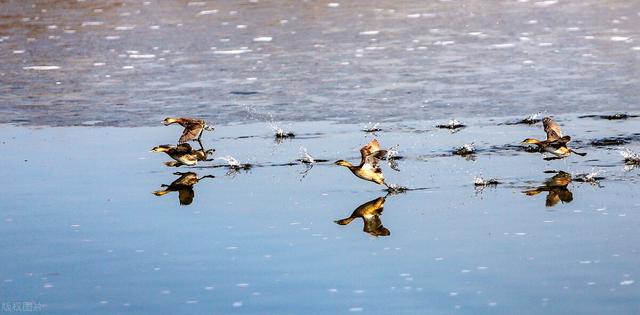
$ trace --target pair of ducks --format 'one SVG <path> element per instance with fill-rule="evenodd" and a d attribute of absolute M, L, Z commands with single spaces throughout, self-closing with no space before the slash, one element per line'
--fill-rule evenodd
<path fill-rule="evenodd" d="M 387 150 L 381 150 L 379 142 L 375 139 L 360 149 L 361 157 L 360 164 L 356 166 L 344 160 L 340 160 L 334 163 L 337 165 L 346 167 L 356 176 L 364 180 L 370 181 L 380 185 L 384 185 L 388 188 L 391 188 L 385 181 L 383 173 L 379 166 L 379 161 L 387 156 Z M 543 118 L 543 128 L 547 135 L 546 140 L 540 140 L 532 138 L 525 139 L 521 144 L 532 144 L 537 146 L 541 152 L 547 152 L 552 154 L 556 157 L 550 159 L 557 159 L 566 157 L 573 153 L 584 157 L 586 153 L 577 152 L 567 146 L 571 139 L 569 136 L 563 136 L 560 126 L 550 117 Z"/>
<path fill-rule="evenodd" d="M 163 145 L 157 146 L 151 149 L 152 152 L 163 152 L 170 156 L 176 162 L 167 162 L 167 166 L 177 166 L 186 165 L 191 166 L 196 165 L 198 161 L 202 161 L 207 160 L 208 156 L 215 150 L 205 150 L 200 139 L 204 130 L 211 131 L 214 129 L 206 124 L 204 120 L 189 118 L 175 118 L 169 117 L 162 120 L 165 126 L 173 124 L 178 124 L 185 128 L 184 129 L 182 134 L 178 141 L 179 144 L 175 147 L 170 145 Z M 195 150 L 186 142 L 197 141 L 200 145 L 200 149 Z"/>

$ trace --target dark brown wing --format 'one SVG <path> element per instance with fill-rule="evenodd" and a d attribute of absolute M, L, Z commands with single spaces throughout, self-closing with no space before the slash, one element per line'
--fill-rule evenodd
<path fill-rule="evenodd" d="M 193 201 L 195 194 L 193 188 L 189 187 L 188 188 L 180 189 L 179 192 L 179 201 L 181 205 L 190 205 Z"/>
<path fill-rule="evenodd" d="M 545 133 L 546 131 L 547 137 L 547 141 L 553 141 L 563 138 L 560 126 L 552 119 L 549 117 L 545 117 L 543 120 L 543 125 Z"/>
<path fill-rule="evenodd" d="M 175 149 L 176 153 L 184 154 L 191 153 L 192 151 L 192 147 L 187 143 L 180 143 L 182 144 L 177 145 Z"/>
<path fill-rule="evenodd" d="M 374 152 L 380 150 L 380 145 L 376 138 L 374 139 L 360 149 L 360 151 L 362 159 Z"/>
<path fill-rule="evenodd" d="M 367 164 L 371 164 L 374 168 L 378 166 L 378 161 L 386 156 L 387 152 L 386 150 L 380 150 L 380 145 L 376 138 L 368 143 L 368 144 L 361 148 L 360 152 L 361 154 L 361 165 Z"/>
<path fill-rule="evenodd" d="M 204 128 L 204 124 L 202 121 L 194 120 L 196 121 L 192 121 L 182 124 L 185 128 L 182 135 L 179 140 L 180 141 L 177 142 L 182 143 L 198 139 Z"/>

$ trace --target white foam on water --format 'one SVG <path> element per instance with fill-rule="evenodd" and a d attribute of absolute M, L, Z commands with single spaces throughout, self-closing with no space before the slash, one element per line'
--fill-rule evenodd
<path fill-rule="evenodd" d="M 250 52 L 253 50 L 245 49 L 238 49 L 234 50 L 216 50 L 215 49 L 214 54 L 229 55 L 234 55 L 246 53 Z"/>
<path fill-rule="evenodd" d="M 242 307 L 243 303 L 242 301 L 237 301 L 232 303 L 232 307 L 237 308 Z"/>
<path fill-rule="evenodd" d="M 131 54 L 130 53 L 129 58 L 134 59 L 151 59 L 156 57 L 156 55 L 152 54 Z"/>
<path fill-rule="evenodd" d="M 373 30 L 371 31 L 363 31 L 359 32 L 359 35 L 363 35 L 368 36 L 377 35 L 381 32 L 377 30 Z"/>
<path fill-rule="evenodd" d="M 247 27 L 247 25 L 237 25 L 236 28 L 239 29 L 246 29 Z"/>
<path fill-rule="evenodd" d="M 626 281 L 621 281 L 620 284 L 621 286 L 625 286 L 630 285 L 634 283 L 634 280 L 624 280 Z"/>
<path fill-rule="evenodd" d="M 332 8 L 336 8 L 340 6 L 340 3 L 336 3 L 335 2 L 331 3 L 328 3 L 327 6 Z"/>
<path fill-rule="evenodd" d="M 610 40 L 615 42 L 626 41 L 630 40 L 630 37 L 620 36 L 614 36 L 610 37 Z"/>
<path fill-rule="evenodd" d="M 120 39 L 120 36 L 114 35 L 110 35 L 112 36 L 106 36 L 105 39 L 108 40 L 115 40 Z"/>
<path fill-rule="evenodd" d="M 123 66 L 122 69 L 127 69 L 125 70 L 134 69 L 134 66 L 129 65 L 127 66 Z"/>
<path fill-rule="evenodd" d="M 89 26 L 99 26 L 104 24 L 104 22 L 102 21 L 84 21 L 86 22 L 82 22 L 81 25 L 82 27 Z"/>
<path fill-rule="evenodd" d="M 505 43 L 501 44 L 495 44 L 491 45 L 491 47 L 499 49 L 507 48 L 511 48 L 515 46 L 515 44 L 511 43 Z"/>
<path fill-rule="evenodd" d="M 187 6 L 202 6 L 206 5 L 206 2 L 195 1 L 193 2 L 189 2 L 188 1 Z"/>
<path fill-rule="evenodd" d="M 407 18 L 420 18 L 422 15 L 418 13 L 416 14 L 409 14 L 408 13 Z"/>
<path fill-rule="evenodd" d="M 536 2 L 535 1 L 534 6 L 541 7 L 546 7 L 557 4 L 559 2 L 556 0 L 549 0 L 545 1 L 542 1 Z"/>
<path fill-rule="evenodd" d="M 220 11 L 213 9 L 215 10 L 205 10 L 201 11 L 196 15 L 200 16 L 205 15 L 210 15 L 218 13 Z"/>
<path fill-rule="evenodd" d="M 23 70 L 34 70 L 43 71 L 52 70 L 56 70 L 60 69 L 60 66 L 48 65 L 41 65 L 39 66 L 29 66 L 23 67 Z"/>
<path fill-rule="evenodd" d="M 94 65 L 93 66 L 104 66 L 107 64 L 103 62 L 96 62 L 92 64 Z"/>
<path fill-rule="evenodd" d="M 123 26 L 116 26 L 114 29 L 117 31 L 126 31 L 135 29 L 135 26 L 131 25 L 127 25 Z"/>
<path fill-rule="evenodd" d="M 263 37 L 257 37 L 252 40 L 255 42 L 268 42 L 272 41 L 272 37 L 268 37 L 267 36 Z"/>
<path fill-rule="evenodd" d="M 80 124 L 84 125 L 94 125 L 104 122 L 100 120 L 88 120 L 90 121 L 85 121 Z"/>
<path fill-rule="evenodd" d="M 13 54 L 22 54 L 26 51 L 22 50 L 15 50 L 14 49 Z"/>

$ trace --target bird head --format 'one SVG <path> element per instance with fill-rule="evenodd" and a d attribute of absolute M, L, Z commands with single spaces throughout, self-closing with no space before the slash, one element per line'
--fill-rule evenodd
<path fill-rule="evenodd" d="M 174 123 L 178 121 L 178 120 L 179 119 L 175 118 L 168 117 L 164 119 L 162 123 L 165 125 L 168 125 Z"/>
<path fill-rule="evenodd" d="M 344 160 L 339 160 L 335 162 L 335 164 L 340 166 L 351 167 L 352 165 L 352 164 Z"/>
<path fill-rule="evenodd" d="M 530 138 L 526 138 L 528 139 L 523 140 L 521 144 L 535 144 L 540 143 L 540 141 L 536 139 Z"/>
<path fill-rule="evenodd" d="M 151 149 L 150 152 L 166 152 L 172 147 L 169 145 L 160 145 Z"/>

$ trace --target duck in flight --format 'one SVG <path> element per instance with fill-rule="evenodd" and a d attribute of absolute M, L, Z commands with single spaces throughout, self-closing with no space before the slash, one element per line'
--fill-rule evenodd
<path fill-rule="evenodd" d="M 577 152 L 567 146 L 567 143 L 571 140 L 571 136 L 563 136 L 559 125 L 550 117 L 545 117 L 543 120 L 543 126 L 547 136 L 546 140 L 542 141 L 534 138 L 528 138 L 523 141 L 522 144 L 535 144 L 541 151 L 550 153 L 559 158 L 563 158 L 568 156 L 572 153 L 582 156 L 586 156 L 586 153 Z"/>
<path fill-rule="evenodd" d="M 347 167 L 353 174 L 362 179 L 373 182 L 377 184 L 384 185 L 388 188 L 391 188 L 385 182 L 384 176 L 382 170 L 379 166 L 379 161 L 387 156 L 387 150 L 381 150 L 380 145 L 376 138 L 360 149 L 361 159 L 360 164 L 356 166 L 344 160 L 339 160 L 334 163 L 337 165 Z"/>
<path fill-rule="evenodd" d="M 177 162 L 168 162 L 167 165 L 170 166 L 179 166 L 184 165 L 191 166 L 196 165 L 198 161 L 202 161 L 207 160 L 208 155 L 211 154 L 212 150 L 193 150 L 191 146 L 187 143 L 182 143 L 174 147 L 170 145 L 163 145 L 157 146 L 151 149 L 151 152 L 164 152 Z"/>
<path fill-rule="evenodd" d="M 184 129 L 182 134 L 177 143 L 183 143 L 191 141 L 196 141 L 200 142 L 201 137 L 204 130 L 211 131 L 215 129 L 211 126 L 207 125 L 205 121 L 200 119 L 186 118 L 178 118 L 168 117 L 163 120 L 163 123 L 165 126 L 173 124 L 178 124 L 185 128 Z"/>

